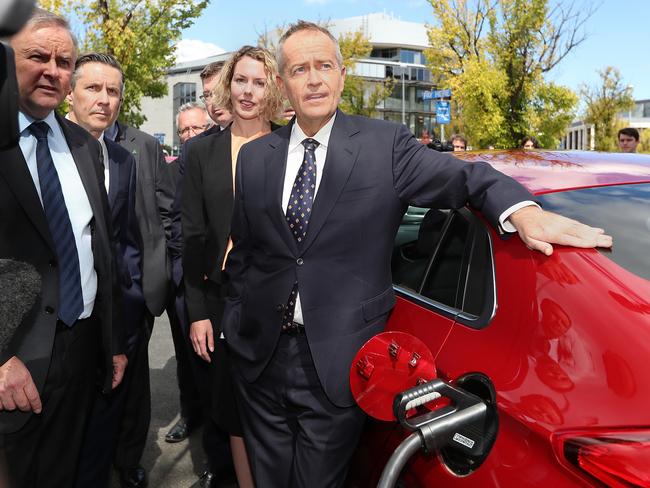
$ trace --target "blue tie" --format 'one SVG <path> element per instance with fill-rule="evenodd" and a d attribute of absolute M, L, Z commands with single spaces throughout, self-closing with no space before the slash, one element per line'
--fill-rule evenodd
<path fill-rule="evenodd" d="M 80 274 L 79 259 L 73 231 L 58 175 L 49 148 L 47 136 L 50 126 L 45 122 L 41 121 L 32 123 L 28 129 L 37 140 L 36 157 L 41 194 L 44 210 L 58 259 L 59 275 L 59 307 L 58 318 L 67 325 L 72 326 L 82 313 L 84 308 Z"/>
<path fill-rule="evenodd" d="M 306 236 L 314 199 L 317 172 L 316 167 L 315 150 L 319 144 L 315 139 L 307 138 L 301 142 L 305 149 L 303 160 L 295 178 L 286 212 L 286 220 L 298 244 L 302 243 Z M 296 282 L 293 287 L 283 316 L 282 327 L 284 331 L 294 328 L 293 321 L 298 290 L 298 283 Z"/>

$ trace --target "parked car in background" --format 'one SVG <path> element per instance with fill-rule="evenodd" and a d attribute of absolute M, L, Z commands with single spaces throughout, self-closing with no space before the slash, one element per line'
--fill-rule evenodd
<path fill-rule="evenodd" d="M 459 153 L 467 161 L 485 161 L 527 186 L 544 208 L 606 230 L 614 239 L 614 248 L 583 250 L 558 246 L 550 258 L 530 250 L 516 237 L 499 235 L 478 212 L 470 209 L 448 210 L 409 209 L 395 243 L 392 265 L 397 302 L 386 329 L 407 332 L 421 339 L 432 352 L 439 377 L 483 398 L 493 409 L 492 446 L 484 456 L 476 457 L 446 448 L 432 454 L 418 453 L 403 469 L 398 487 L 437 487 L 612 486 L 619 487 L 650 486 L 650 157 L 641 155 L 537 151 Z M 351 486 L 376 486 L 385 463 L 408 433 L 397 423 L 370 420 L 350 471 Z"/>

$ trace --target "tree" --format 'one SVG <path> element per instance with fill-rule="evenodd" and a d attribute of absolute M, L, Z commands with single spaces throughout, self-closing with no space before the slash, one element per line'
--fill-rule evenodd
<path fill-rule="evenodd" d="M 375 115 L 377 105 L 389 96 L 392 91 L 394 83 L 393 78 L 387 78 L 381 82 L 367 82 L 360 76 L 353 74 L 358 60 L 368 57 L 372 49 L 370 42 L 361 32 L 345 33 L 339 37 L 339 44 L 346 69 L 346 79 L 339 106 L 347 113 L 371 117 Z"/>
<path fill-rule="evenodd" d="M 339 106 L 347 113 L 372 117 L 376 112 L 376 106 L 391 94 L 394 82 L 392 78 L 387 78 L 381 82 L 367 82 L 363 77 L 354 74 L 354 70 L 357 64 L 357 60 L 367 57 L 372 49 L 370 42 L 361 31 L 342 34 L 338 39 L 344 66 L 346 67 L 346 81 Z M 284 25 L 273 28 L 270 32 L 267 28 L 263 33 L 258 34 L 258 45 L 275 54 L 278 40 L 286 29 Z M 321 22 L 317 24 L 327 28 L 328 22 Z"/>
<path fill-rule="evenodd" d="M 145 119 L 140 110 L 140 101 L 143 96 L 162 97 L 167 91 L 165 77 L 167 70 L 175 64 L 174 50 L 176 41 L 180 39 L 182 30 L 190 26 L 208 4 L 208 0 L 40 0 L 41 5 L 68 15 L 79 22 L 81 29 L 80 38 L 82 51 L 99 51 L 111 54 L 121 63 L 125 74 L 125 88 L 120 119 L 138 127 Z"/>
<path fill-rule="evenodd" d="M 580 91 L 586 105 L 584 121 L 595 126 L 595 149 L 599 151 L 617 151 L 617 131 L 624 126 L 623 122 L 619 119 L 618 114 L 630 109 L 635 105 L 630 88 L 623 84 L 619 70 L 610 66 L 599 72 L 601 80 L 600 86 L 594 87 L 582 86 Z"/>
<path fill-rule="evenodd" d="M 437 25 L 428 29 L 430 48 L 425 53 L 436 82 L 454 89 L 454 110 L 458 126 L 471 135 L 474 145 L 492 144 L 498 147 L 514 147 L 526 135 L 532 134 L 541 138 L 547 147 L 555 147 L 572 117 L 578 98 L 568 89 L 544 81 L 544 74 L 551 70 L 585 39 L 582 27 L 593 11 L 576 9 L 573 4 L 549 6 L 548 0 L 430 0 Z M 489 118 L 500 125 L 496 128 L 490 128 Z M 471 83 L 472 89 L 462 88 Z"/>

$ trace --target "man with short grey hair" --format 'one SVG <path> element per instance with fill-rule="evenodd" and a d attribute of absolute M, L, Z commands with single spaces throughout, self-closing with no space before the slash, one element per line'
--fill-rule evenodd
<path fill-rule="evenodd" d="M 20 146 L 0 152 L 0 258 L 16 259 L 33 265 L 42 277 L 41 293 L 33 310 L 21 323 L 7 348 L 0 353 L 0 449 L 6 454 L 10 486 L 25 488 L 48 486 L 72 486 L 86 421 L 98 380 L 106 394 L 120 384 L 126 366 L 119 290 L 113 254 L 116 244 L 113 239 L 109 205 L 103 183 L 102 157 L 99 143 L 86 131 L 56 114 L 55 110 L 67 95 L 77 54 L 74 39 L 64 19 L 42 9 L 35 9 L 35 13 L 22 30 L 10 40 L 15 53 L 18 86 Z"/>
<path fill-rule="evenodd" d="M 176 125 L 181 144 L 183 144 L 189 139 L 204 132 L 212 126 L 212 121 L 204 104 L 196 102 L 189 102 L 180 106 L 176 115 Z"/>

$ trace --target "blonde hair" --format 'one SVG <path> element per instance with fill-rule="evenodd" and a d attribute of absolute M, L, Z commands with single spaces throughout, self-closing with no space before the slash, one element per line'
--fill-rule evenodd
<path fill-rule="evenodd" d="M 224 108 L 232 112 L 233 108 L 231 97 L 231 83 L 234 75 L 235 67 L 240 60 L 244 57 L 249 57 L 263 64 L 266 76 L 265 91 L 263 98 L 263 104 L 260 111 L 260 116 L 267 120 L 274 120 L 278 114 L 283 102 L 283 98 L 279 89 L 276 83 L 276 77 L 278 73 L 276 63 L 272 55 L 265 49 L 258 47 L 248 46 L 244 46 L 231 56 L 231 58 L 226 62 L 218 76 L 218 80 L 213 90 L 214 99 L 213 105 Z"/>

